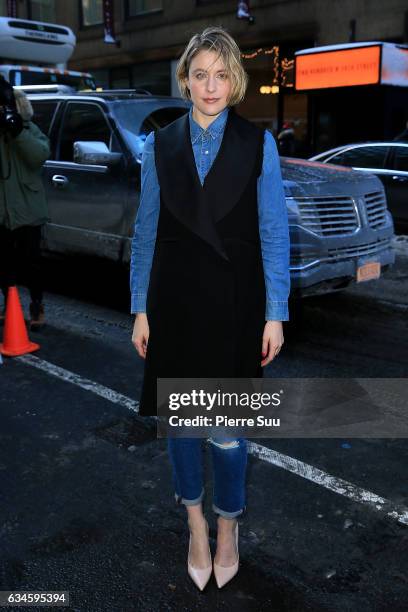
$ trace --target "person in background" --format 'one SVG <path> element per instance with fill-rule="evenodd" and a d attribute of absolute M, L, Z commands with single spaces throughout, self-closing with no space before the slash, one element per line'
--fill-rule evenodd
<path fill-rule="evenodd" d="M 31 120 L 33 116 L 32 105 L 23 91 L 15 89 L 0 75 L 0 284 L 4 299 L 4 307 L 0 314 L 0 321 L 4 321 L 6 310 L 8 287 L 16 285 L 20 278 L 29 290 L 31 299 L 30 308 L 30 329 L 40 328 L 44 323 L 43 289 L 40 262 L 40 246 L 44 224 L 50 220 L 41 174 L 42 166 L 50 155 L 49 139 Z"/>
<path fill-rule="evenodd" d="M 291 122 L 285 122 L 282 127 L 282 129 L 279 133 L 277 137 L 279 151 L 280 155 L 287 156 L 293 156 L 295 153 L 295 148 L 296 144 L 295 141 L 295 137 L 293 125 Z"/>

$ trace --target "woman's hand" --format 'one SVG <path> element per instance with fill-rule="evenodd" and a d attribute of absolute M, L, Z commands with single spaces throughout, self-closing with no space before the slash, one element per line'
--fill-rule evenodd
<path fill-rule="evenodd" d="M 136 349 L 140 357 L 145 358 L 146 356 L 148 342 L 149 336 L 149 328 L 148 321 L 146 313 L 137 313 L 135 319 L 132 338 L 132 342 Z"/>
<path fill-rule="evenodd" d="M 262 355 L 263 359 L 260 366 L 264 367 L 274 359 L 278 354 L 284 342 L 282 321 L 267 321 L 265 325 L 262 342 Z"/>

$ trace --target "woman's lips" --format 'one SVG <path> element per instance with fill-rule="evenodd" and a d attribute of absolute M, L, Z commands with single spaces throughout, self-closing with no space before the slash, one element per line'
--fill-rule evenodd
<path fill-rule="evenodd" d="M 215 98 L 212 99 L 210 98 L 207 99 L 205 99 L 203 100 L 207 103 L 213 103 L 219 100 Z"/>

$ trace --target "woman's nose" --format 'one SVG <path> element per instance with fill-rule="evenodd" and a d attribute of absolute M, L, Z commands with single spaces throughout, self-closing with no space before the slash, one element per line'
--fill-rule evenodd
<path fill-rule="evenodd" d="M 209 77 L 207 81 L 207 85 L 206 89 L 211 92 L 215 91 L 216 87 L 216 82 L 214 77 Z"/>

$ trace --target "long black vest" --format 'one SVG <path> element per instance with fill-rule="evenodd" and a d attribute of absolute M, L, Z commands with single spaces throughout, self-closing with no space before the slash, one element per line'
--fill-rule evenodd
<path fill-rule="evenodd" d="M 230 107 L 220 148 L 202 186 L 197 171 L 191 142 L 188 113 L 155 133 L 155 160 L 160 189 L 160 211 L 146 309 L 150 332 L 147 350 L 139 413 L 144 416 L 157 414 L 156 378 L 262 377 L 261 356 L 266 297 L 259 229 L 257 201 L 257 179 L 262 170 L 264 131 L 236 113 L 234 109 Z"/>

